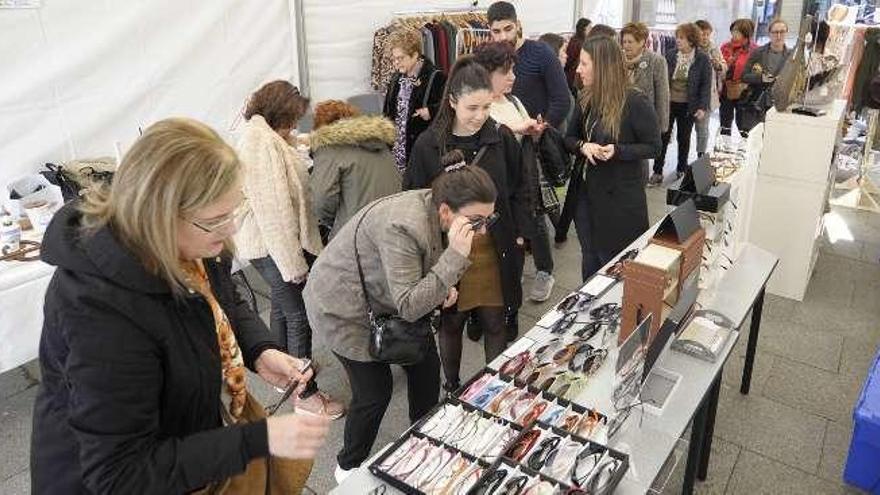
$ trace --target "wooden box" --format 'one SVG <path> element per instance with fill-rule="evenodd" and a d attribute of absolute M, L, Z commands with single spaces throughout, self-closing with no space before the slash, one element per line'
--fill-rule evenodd
<path fill-rule="evenodd" d="M 681 251 L 657 244 L 648 244 L 635 259 L 624 263 L 623 271 L 624 289 L 619 339 L 619 344 L 624 342 L 635 329 L 649 314 L 653 315 L 650 329 L 649 342 L 653 340 L 669 313 L 675 305 L 678 299 L 682 268 L 684 264 Z"/>

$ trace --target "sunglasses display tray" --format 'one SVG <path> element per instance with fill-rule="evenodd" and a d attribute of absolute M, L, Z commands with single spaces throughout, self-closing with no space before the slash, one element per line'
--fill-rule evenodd
<path fill-rule="evenodd" d="M 505 453 L 504 457 L 495 462 L 482 476 L 470 490 L 469 495 L 533 494 L 562 495 L 591 494 L 599 495 L 612 493 L 629 468 L 629 457 L 625 454 L 557 427 L 542 422 L 538 422 L 525 429 Z"/>
<path fill-rule="evenodd" d="M 489 368 L 485 368 L 456 392 L 459 401 L 482 410 L 487 413 L 511 422 L 521 427 L 527 427 L 536 422 L 541 422 L 577 434 L 586 439 L 603 443 L 607 441 L 609 418 L 604 414 L 548 392 L 529 386 L 519 384 Z M 523 403 L 517 408 L 517 400 L 521 397 L 528 397 L 529 403 Z M 508 414 L 511 409 L 520 411 L 516 414 Z"/>
<path fill-rule="evenodd" d="M 368 467 L 370 472 L 395 488 L 408 495 L 465 494 L 491 465 L 496 462 L 519 435 L 522 428 L 517 425 L 450 397 L 434 409 L 412 427 Z"/>

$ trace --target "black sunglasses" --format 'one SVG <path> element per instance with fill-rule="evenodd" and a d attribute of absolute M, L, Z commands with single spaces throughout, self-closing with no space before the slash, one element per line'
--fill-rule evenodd
<path fill-rule="evenodd" d="M 477 231 L 484 227 L 488 229 L 492 227 L 499 219 L 500 217 L 497 212 L 493 212 L 493 213 L 486 217 L 482 216 L 472 216 L 468 217 L 469 222 L 473 230 Z"/>

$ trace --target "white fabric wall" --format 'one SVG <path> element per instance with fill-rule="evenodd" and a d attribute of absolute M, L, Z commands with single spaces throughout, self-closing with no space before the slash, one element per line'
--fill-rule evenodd
<path fill-rule="evenodd" d="M 13 177 L 38 170 L 44 162 L 114 154 L 114 143 L 120 142 L 123 150 L 137 137 L 137 125 L 145 126 L 166 116 L 188 116 L 203 120 L 226 136 L 247 95 L 264 81 L 281 77 L 298 83 L 294 25 L 288 0 L 241 1 L 237 0 L 92 0 L 84 2 L 69 0 L 46 0 L 40 9 L 0 10 L 0 178 L 0 186 Z"/>
<path fill-rule="evenodd" d="M 462 0 L 443 0 L 402 2 L 398 0 L 305 0 L 304 8 L 311 93 L 313 103 L 330 98 L 346 98 L 352 95 L 370 92 L 370 76 L 373 33 L 393 19 L 393 13 L 399 11 L 416 11 L 420 9 L 455 8 L 465 8 L 470 4 Z M 513 0 L 527 36 L 551 31 L 556 32 L 572 31 L 574 0 Z M 477 8 L 486 9 L 492 0 L 479 0 Z"/>

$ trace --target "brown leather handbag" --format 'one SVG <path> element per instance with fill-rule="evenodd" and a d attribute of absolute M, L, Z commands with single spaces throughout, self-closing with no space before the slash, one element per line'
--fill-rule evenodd
<path fill-rule="evenodd" d="M 268 494 L 275 495 L 300 494 L 309 478 L 313 465 L 313 460 L 287 459 L 271 456 L 253 460 L 247 466 L 245 472 L 220 482 L 214 483 L 202 490 L 195 492 L 200 495 L 245 495 Z M 248 393 L 244 409 L 239 422 L 248 423 L 268 418 L 264 408 Z"/>
<path fill-rule="evenodd" d="M 743 93 L 748 86 L 747 84 L 728 79 L 724 81 L 724 85 L 725 95 L 728 100 L 733 101 L 737 101 L 742 97 Z"/>

